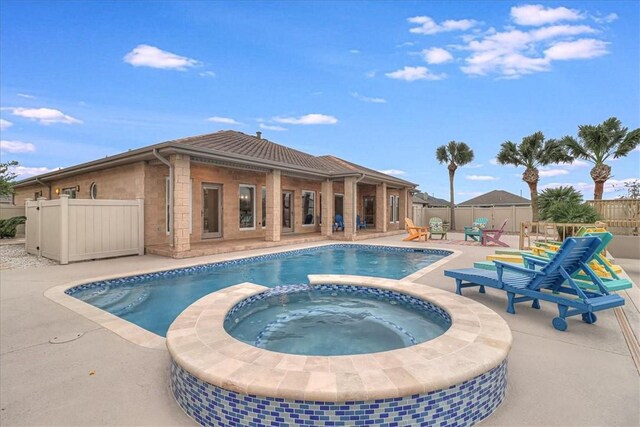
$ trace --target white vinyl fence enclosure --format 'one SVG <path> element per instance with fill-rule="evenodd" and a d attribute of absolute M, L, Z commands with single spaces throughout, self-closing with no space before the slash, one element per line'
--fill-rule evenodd
<path fill-rule="evenodd" d="M 28 253 L 52 259 L 64 264 L 74 261 L 105 258 L 128 255 L 144 255 L 144 200 L 107 200 L 69 199 L 67 195 L 62 195 L 56 200 L 47 200 L 42 198 L 37 201 L 26 200 L 26 248 Z"/>
<path fill-rule="evenodd" d="M 530 206 L 504 206 L 484 207 L 466 206 L 464 207 L 455 207 L 455 217 L 457 230 L 462 231 L 465 226 L 471 226 L 476 218 L 484 217 L 489 219 L 488 228 L 498 228 L 505 219 L 509 219 L 504 231 L 516 233 L 520 231 L 520 223 L 524 221 L 531 221 L 532 217 L 532 211 Z M 438 217 L 445 221 L 450 223 L 450 208 L 446 207 L 434 208 L 415 206 L 413 208 L 413 220 L 416 225 L 425 226 L 429 224 L 429 218 Z"/>

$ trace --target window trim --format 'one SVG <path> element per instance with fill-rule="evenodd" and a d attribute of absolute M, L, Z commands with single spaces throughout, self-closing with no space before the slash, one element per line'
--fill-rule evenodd
<path fill-rule="evenodd" d="M 263 222 L 265 224 L 261 226 L 262 229 L 266 229 L 266 219 L 267 201 L 266 186 L 262 186 L 261 189 L 261 201 L 262 209 L 261 216 L 262 214 L 261 221 L 261 225 Z M 262 194 L 264 194 L 264 197 L 262 197 Z M 264 218 L 264 222 L 262 220 L 262 218 Z"/>
<path fill-rule="evenodd" d="M 315 220 L 315 213 L 316 209 L 315 196 L 316 192 L 311 190 L 301 190 L 301 212 L 303 216 L 301 221 L 303 227 L 313 227 L 316 225 Z M 313 205 L 312 222 L 309 224 L 305 224 L 304 221 L 305 218 L 308 213 L 305 213 L 304 206 L 304 202 L 305 194 L 312 194 L 313 196 L 312 201 L 313 199 Z"/>
<path fill-rule="evenodd" d="M 238 217 L 239 223 L 239 231 L 249 231 L 256 230 L 256 185 L 248 184 L 239 184 L 239 188 L 238 195 L 239 196 L 238 201 L 239 215 L 240 213 L 240 192 L 242 188 L 249 188 L 253 190 L 252 211 L 252 227 L 242 227 L 240 221 L 240 216 Z"/>

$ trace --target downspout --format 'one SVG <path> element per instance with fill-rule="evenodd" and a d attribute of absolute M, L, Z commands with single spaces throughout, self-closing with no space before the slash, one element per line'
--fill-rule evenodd
<path fill-rule="evenodd" d="M 353 213 L 353 218 L 352 218 L 354 230 L 353 231 L 353 235 L 357 234 L 357 213 L 356 209 L 357 201 L 357 197 L 353 197 L 353 207 L 352 205 Z M 365 178 L 365 174 L 363 172 L 360 177 L 356 179 L 353 185 L 353 194 L 357 196 L 357 184 Z"/>
<path fill-rule="evenodd" d="M 48 199 L 51 200 L 51 195 L 52 193 L 51 188 L 51 184 L 46 184 L 39 179 L 37 178 L 35 178 L 36 183 L 40 184 L 40 185 L 48 188 Z"/>
<path fill-rule="evenodd" d="M 169 167 L 169 226 L 170 246 L 174 246 L 174 229 L 173 225 L 174 221 L 174 193 L 173 189 L 174 175 L 174 168 L 170 161 L 163 157 L 159 154 L 157 149 L 155 147 L 153 150 L 153 155 L 160 161 L 164 164 Z"/>

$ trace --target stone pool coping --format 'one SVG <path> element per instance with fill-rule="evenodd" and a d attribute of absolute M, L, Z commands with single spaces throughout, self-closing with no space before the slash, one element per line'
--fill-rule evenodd
<path fill-rule="evenodd" d="M 512 344 L 511 331 L 505 321 L 495 312 L 479 303 L 455 294 L 408 281 L 359 276 L 333 275 L 309 275 L 310 284 L 340 284 L 382 288 L 405 294 L 434 303 L 447 311 L 452 318 L 452 326 L 442 335 L 430 341 L 401 349 L 369 354 L 342 356 L 308 356 L 279 353 L 257 348 L 231 337 L 224 329 L 223 323 L 228 311 L 240 301 L 269 289 L 252 283 L 245 283 L 226 288 L 203 297 L 187 308 L 172 324 L 167 335 L 167 347 L 174 361 L 188 372 L 201 380 L 227 390 L 244 394 L 298 400 L 340 402 L 393 398 L 441 390 L 474 378 L 498 366 L 506 359 Z"/>
<path fill-rule="evenodd" d="M 76 298 L 65 293 L 69 289 L 85 284 L 102 281 L 173 270 L 215 263 L 241 259 L 264 255 L 291 252 L 303 249 L 315 248 L 343 244 L 405 248 L 410 248 L 414 246 L 407 246 L 381 243 L 359 242 L 350 242 L 346 243 L 331 241 L 314 244 L 304 245 L 286 249 L 280 247 L 254 251 L 249 255 L 245 253 L 232 253 L 222 257 L 216 256 L 216 260 L 195 260 L 176 266 L 161 268 L 133 270 L 123 275 L 123 273 L 100 276 L 73 281 L 50 288 L 44 292 L 44 296 L 111 331 L 128 341 L 146 348 L 159 349 L 166 349 L 166 338 L 149 331 L 135 324 Z M 417 249 L 445 250 L 451 252 L 451 254 L 436 262 L 403 278 L 402 280 L 415 280 L 463 253 L 459 250 L 447 248 L 427 248 L 421 247 Z"/>

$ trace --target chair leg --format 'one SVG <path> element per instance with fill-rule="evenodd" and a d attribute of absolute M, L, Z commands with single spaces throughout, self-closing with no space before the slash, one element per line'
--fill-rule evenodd
<path fill-rule="evenodd" d="M 486 293 L 485 288 L 484 284 L 483 286 L 482 284 L 479 288 L 479 293 L 483 293 L 482 294 Z"/>
<path fill-rule="evenodd" d="M 516 314 L 515 311 L 514 299 L 515 295 L 513 292 L 507 292 L 508 299 L 508 303 L 507 312 L 511 314 Z"/>
<path fill-rule="evenodd" d="M 539 299 L 538 301 L 538 299 L 534 299 L 532 304 L 532 308 L 536 309 L 540 309 Z"/>

